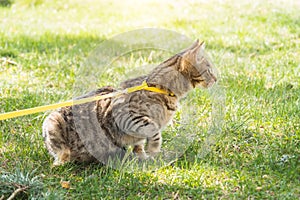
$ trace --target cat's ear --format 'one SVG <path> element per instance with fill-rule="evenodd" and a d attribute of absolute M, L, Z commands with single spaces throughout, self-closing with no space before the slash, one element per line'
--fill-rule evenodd
<path fill-rule="evenodd" d="M 191 50 L 199 46 L 199 39 L 198 39 L 187 49 L 190 50 Z"/>
<path fill-rule="evenodd" d="M 186 67 L 196 64 L 199 59 L 201 58 L 203 53 L 202 52 L 204 49 L 205 45 L 203 41 L 201 42 L 198 41 L 200 40 L 196 40 L 187 50 L 183 55 L 183 62 L 181 64 L 181 71 L 182 71 L 186 70 Z"/>
<path fill-rule="evenodd" d="M 194 47 L 192 49 L 191 47 L 190 54 L 194 56 L 197 56 L 202 52 L 200 51 L 205 49 L 205 45 L 204 41 L 200 42 L 199 41 L 198 39 L 192 46 Z"/>
<path fill-rule="evenodd" d="M 204 51 L 205 47 L 205 42 L 203 40 L 200 44 L 202 50 L 203 49 Z"/>

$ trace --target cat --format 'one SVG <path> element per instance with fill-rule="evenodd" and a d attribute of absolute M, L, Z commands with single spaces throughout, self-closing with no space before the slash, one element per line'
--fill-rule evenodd
<path fill-rule="evenodd" d="M 211 87 L 217 80 L 216 76 L 213 71 L 212 64 L 205 55 L 204 50 L 204 43 L 198 40 L 189 47 L 158 65 L 147 75 L 128 80 L 120 84 L 121 89 L 141 85 L 145 80 L 149 87 L 154 87 L 167 92 L 165 94 L 144 90 L 137 91 L 112 98 L 108 98 L 80 105 L 61 108 L 53 112 L 44 120 L 43 127 L 43 136 L 45 145 L 49 152 L 54 158 L 54 165 L 61 165 L 67 162 L 73 161 L 82 162 L 93 162 L 98 160 L 98 154 L 112 155 L 114 153 L 113 148 L 118 149 L 123 149 L 132 145 L 134 155 L 138 158 L 142 160 L 155 157 L 161 151 L 162 139 L 161 131 L 169 122 L 172 118 L 176 110 L 179 100 L 185 96 L 189 91 L 198 86 L 205 88 Z M 112 93 L 118 90 L 108 86 L 91 92 L 81 98 Z M 104 134 L 106 142 L 100 141 L 102 137 L 98 138 L 98 134 Z M 89 140 L 87 144 L 84 140 Z M 92 156 L 91 151 L 95 152 Z M 107 154 L 104 152 L 113 152 Z M 86 132 L 87 136 L 83 136 Z"/>

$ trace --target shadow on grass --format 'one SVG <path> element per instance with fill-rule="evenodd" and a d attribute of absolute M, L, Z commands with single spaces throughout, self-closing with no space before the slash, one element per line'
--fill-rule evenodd
<path fill-rule="evenodd" d="M 52 179 L 56 176 L 56 184 L 60 180 L 67 180 L 71 185 L 71 189 L 67 191 L 59 185 L 55 185 L 53 189 L 57 193 L 61 194 L 62 197 L 69 194 L 73 198 L 84 198 L 90 199 L 90 198 L 119 199 L 130 199 L 171 198 L 169 199 L 187 197 L 191 198 L 202 197 L 217 196 L 222 193 L 217 190 L 210 188 L 205 188 L 199 185 L 194 187 L 186 185 L 174 184 L 171 185 L 160 180 L 147 173 L 140 172 L 130 173 L 118 171 L 101 166 L 98 166 L 94 164 L 88 165 L 68 165 L 74 168 L 71 171 L 67 170 L 65 166 L 61 167 L 56 173 L 53 169 Z M 67 171 L 69 172 L 63 174 L 61 171 Z M 78 178 L 79 177 L 84 177 L 84 179 Z"/>
<path fill-rule="evenodd" d="M 22 54 L 34 53 L 41 54 L 55 54 L 59 53 L 61 54 L 72 55 L 91 52 L 96 45 L 106 39 L 95 35 L 88 34 L 84 35 L 84 34 L 79 35 L 69 34 L 57 34 L 48 32 L 42 35 L 31 36 L 27 35 L 18 35 L 9 37 L 1 36 L 0 42 L 0 46 L 6 47 L 5 49 L 1 48 L 0 51 L 0 56 L 16 57 Z"/>

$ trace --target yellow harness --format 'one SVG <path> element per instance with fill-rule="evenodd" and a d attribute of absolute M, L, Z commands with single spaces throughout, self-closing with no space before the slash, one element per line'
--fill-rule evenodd
<path fill-rule="evenodd" d="M 174 93 L 171 93 L 167 91 L 154 87 L 149 87 L 146 81 L 144 81 L 141 85 L 132 87 L 121 91 L 118 91 L 111 93 L 103 95 L 90 97 L 85 98 L 76 100 L 71 100 L 64 102 L 41 106 L 27 109 L 9 112 L 0 114 L 0 120 L 3 120 L 17 117 L 36 113 L 59 108 L 62 107 L 75 105 L 82 104 L 86 103 L 103 99 L 115 97 L 119 96 L 123 94 L 126 94 L 141 90 L 145 90 L 163 94 L 171 96 L 175 96 Z"/>

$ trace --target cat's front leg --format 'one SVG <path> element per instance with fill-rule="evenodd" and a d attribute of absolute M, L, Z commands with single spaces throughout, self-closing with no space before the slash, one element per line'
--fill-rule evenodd
<path fill-rule="evenodd" d="M 160 151 L 161 150 L 162 140 L 161 132 L 158 125 L 153 121 L 147 117 L 144 117 L 144 120 L 140 122 L 138 128 L 133 130 L 135 131 L 132 133 L 128 133 L 131 135 L 139 138 L 140 137 L 147 139 L 147 150 L 146 152 L 152 157 L 156 156 Z"/>
<path fill-rule="evenodd" d="M 161 136 L 159 125 L 149 118 L 150 117 L 144 116 L 140 116 L 138 115 L 134 116 L 122 115 L 117 122 L 120 122 L 117 124 L 120 129 L 127 134 L 135 138 L 137 138 L 143 140 L 143 142 L 146 138 L 148 142 L 148 146 L 147 148 L 151 156 L 153 156 L 160 152 L 161 142 L 162 141 Z M 140 158 L 145 159 L 149 157 L 145 152 L 144 149 L 144 143 L 134 143 L 134 153 Z"/>
<path fill-rule="evenodd" d="M 148 142 L 147 147 L 147 154 L 148 152 L 151 157 L 152 157 L 156 156 L 159 152 L 160 153 L 162 142 L 161 132 L 157 132 L 157 133 L 147 139 Z"/>
<path fill-rule="evenodd" d="M 139 130 L 143 130 L 143 132 L 139 132 L 129 133 L 129 135 L 139 138 L 141 138 L 141 136 L 147 140 L 147 151 L 145 152 L 144 148 L 145 140 L 142 140 L 142 142 L 136 143 L 134 146 L 133 152 L 141 159 L 146 159 L 150 157 L 153 159 L 156 155 L 160 153 L 161 149 L 162 141 L 161 131 L 158 130 L 153 128 L 157 126 L 152 125 L 151 127 L 146 127 L 150 125 L 148 124 Z"/>

